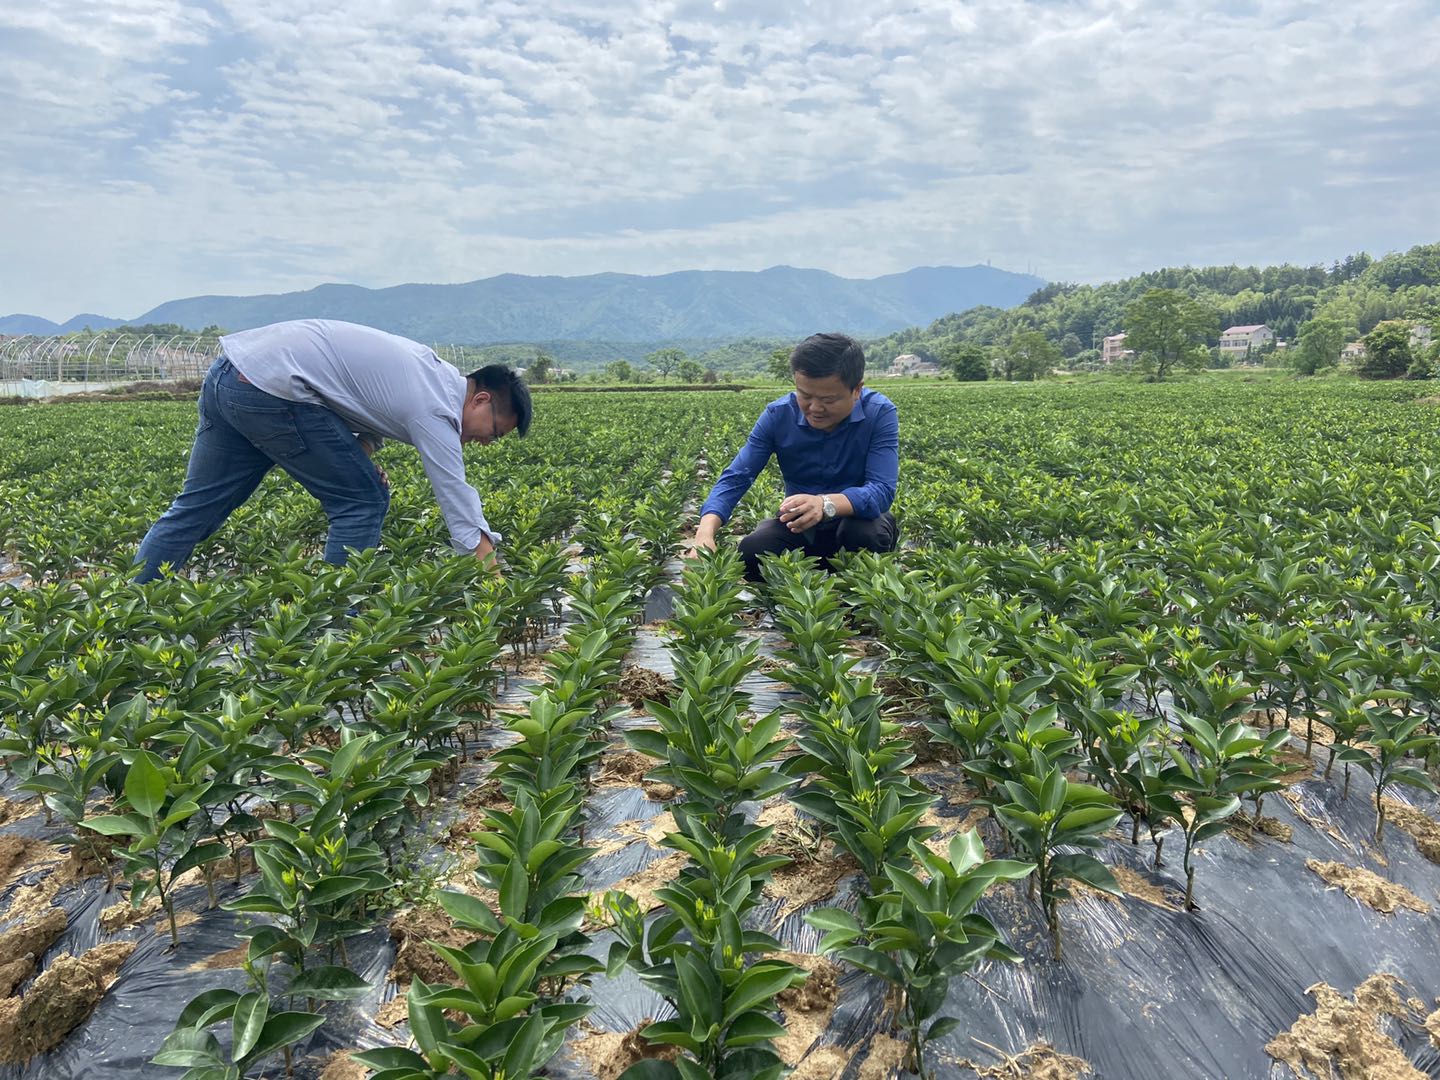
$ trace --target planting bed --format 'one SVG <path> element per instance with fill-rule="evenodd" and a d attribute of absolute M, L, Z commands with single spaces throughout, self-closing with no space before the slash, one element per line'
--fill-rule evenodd
<path fill-rule="evenodd" d="M 1440 413 L 1397 386 L 1224 382 L 1164 387 L 1101 384 L 895 390 L 902 417 L 901 553 L 849 559 L 828 576 L 796 559 L 776 560 L 764 589 L 744 587 L 731 556 L 681 565 L 675 553 L 714 470 L 743 440 L 763 395 L 546 396 L 530 439 L 477 452 L 471 472 L 507 542 L 503 583 L 450 555 L 419 463 L 402 447 L 381 454 L 395 491 L 382 549 L 336 571 L 314 561 L 325 524 L 313 501 L 277 476 L 202 549 L 186 577 L 139 588 L 124 577 L 129 553 L 182 476 L 193 409 L 161 402 L 0 409 L 0 750 L 8 762 L 0 825 L 0 1077 L 487 1077 L 834 1077 L 1227 1077 L 1440 1076 L 1440 726 Z M 769 512 L 781 492 L 772 470 L 742 503 L 733 530 Z"/>

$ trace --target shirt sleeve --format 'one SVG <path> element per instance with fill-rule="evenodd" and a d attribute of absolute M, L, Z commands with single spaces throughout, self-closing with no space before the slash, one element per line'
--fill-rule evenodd
<path fill-rule="evenodd" d="M 473 553 L 483 536 L 497 547 L 503 537 L 491 528 L 484 515 L 479 494 L 467 481 L 461 443 L 453 422 L 438 416 L 426 416 L 409 427 L 410 440 L 418 452 L 452 539 L 452 544 L 457 551 Z"/>
<path fill-rule="evenodd" d="M 864 484 L 847 488 L 841 492 L 852 504 L 854 516 L 861 519 L 873 519 L 888 511 L 894 500 L 898 478 L 898 414 L 894 406 L 890 404 L 875 420 L 875 429 L 866 455 Z"/>
<path fill-rule="evenodd" d="M 724 521 L 728 521 L 736 506 L 768 463 L 775 449 L 773 430 L 775 421 L 773 411 L 767 408 L 757 421 L 745 444 L 716 482 L 701 509 L 701 517 L 711 513 L 718 515 Z"/>

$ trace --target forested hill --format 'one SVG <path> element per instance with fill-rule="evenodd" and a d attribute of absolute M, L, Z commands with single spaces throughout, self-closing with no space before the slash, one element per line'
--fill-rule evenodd
<path fill-rule="evenodd" d="M 944 316 L 925 327 L 915 327 L 874 341 L 873 355 L 888 356 L 909 352 L 935 358 L 953 344 L 1000 345 L 1020 331 L 1040 330 L 1069 357 L 1099 346 L 1102 337 L 1123 331 L 1125 307 L 1152 288 L 1180 290 L 1218 313 L 1220 327 L 1266 323 L 1280 339 L 1293 340 L 1300 325 L 1320 314 L 1333 315 L 1358 337 L 1390 318 L 1435 318 L 1440 315 L 1440 244 L 1420 245 L 1376 260 L 1365 254 L 1352 255 L 1329 266 L 1167 268 L 1099 286 L 1053 283 L 1040 288 L 1017 308 L 980 307 Z"/>
<path fill-rule="evenodd" d="M 410 284 L 381 289 L 331 283 L 304 292 L 242 297 L 205 296 L 167 302 L 132 321 L 142 323 L 173 323 L 194 330 L 213 324 L 233 331 L 293 318 L 343 318 L 429 342 L 459 343 L 593 341 L 639 344 L 696 339 L 732 339 L 756 335 L 802 336 L 823 327 L 863 335 L 887 333 L 977 305 L 1014 306 L 1044 280 L 987 266 L 922 267 L 869 279 L 845 278 L 823 271 L 780 266 L 757 272 L 693 270 L 654 276 L 609 273 L 575 277 L 535 277 L 509 274 L 456 285 Z M 0 320 L 0 333 L 56 333 L 61 328 L 27 315 Z M 94 330 L 116 322 L 95 317 Z"/>

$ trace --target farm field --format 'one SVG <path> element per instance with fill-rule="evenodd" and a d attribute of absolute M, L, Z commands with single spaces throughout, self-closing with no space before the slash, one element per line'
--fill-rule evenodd
<path fill-rule="evenodd" d="M 382 548 L 335 570 L 315 560 L 326 526 L 317 504 L 278 473 L 198 552 L 186 576 L 139 588 L 124 576 L 137 541 L 179 486 L 194 424 L 193 405 L 157 402 L 0 407 L 0 1040 L 0 1078 L 566 1078 L 888 1077 L 1426 1077 L 1440 1071 L 1440 409 L 1416 385 L 1233 378 L 1155 386 L 1115 381 L 891 388 L 901 416 L 900 553 L 847 559 L 829 576 L 798 560 L 776 560 L 765 591 L 744 588 L 735 558 L 676 559 L 696 507 L 772 392 L 538 394 L 532 435 L 472 452 L 470 475 L 506 545 L 503 581 L 453 554 L 417 458 L 406 446 L 380 451 L 393 488 Z M 770 513 L 782 493 L 773 465 L 741 504 L 728 537 Z"/>

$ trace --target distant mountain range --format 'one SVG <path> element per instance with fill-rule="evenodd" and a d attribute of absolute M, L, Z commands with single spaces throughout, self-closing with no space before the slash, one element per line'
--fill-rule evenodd
<path fill-rule="evenodd" d="M 656 276 L 609 273 L 575 277 L 505 275 L 454 285 L 409 284 L 374 290 L 352 285 L 328 284 L 302 292 L 244 297 L 203 296 L 167 302 L 131 320 L 81 314 L 61 324 L 29 315 L 0 316 L 0 334 L 52 334 L 133 324 L 170 323 L 197 330 L 213 325 L 234 331 L 289 319 L 331 318 L 355 321 L 424 341 L 463 344 L 589 340 L 640 342 L 774 335 L 788 338 L 828 329 L 868 336 L 887 334 L 977 306 L 1013 307 L 1046 282 L 1041 278 L 978 265 L 967 267 L 923 267 L 870 279 L 848 279 L 820 270 L 776 267 L 762 271 L 685 271 Z"/>

